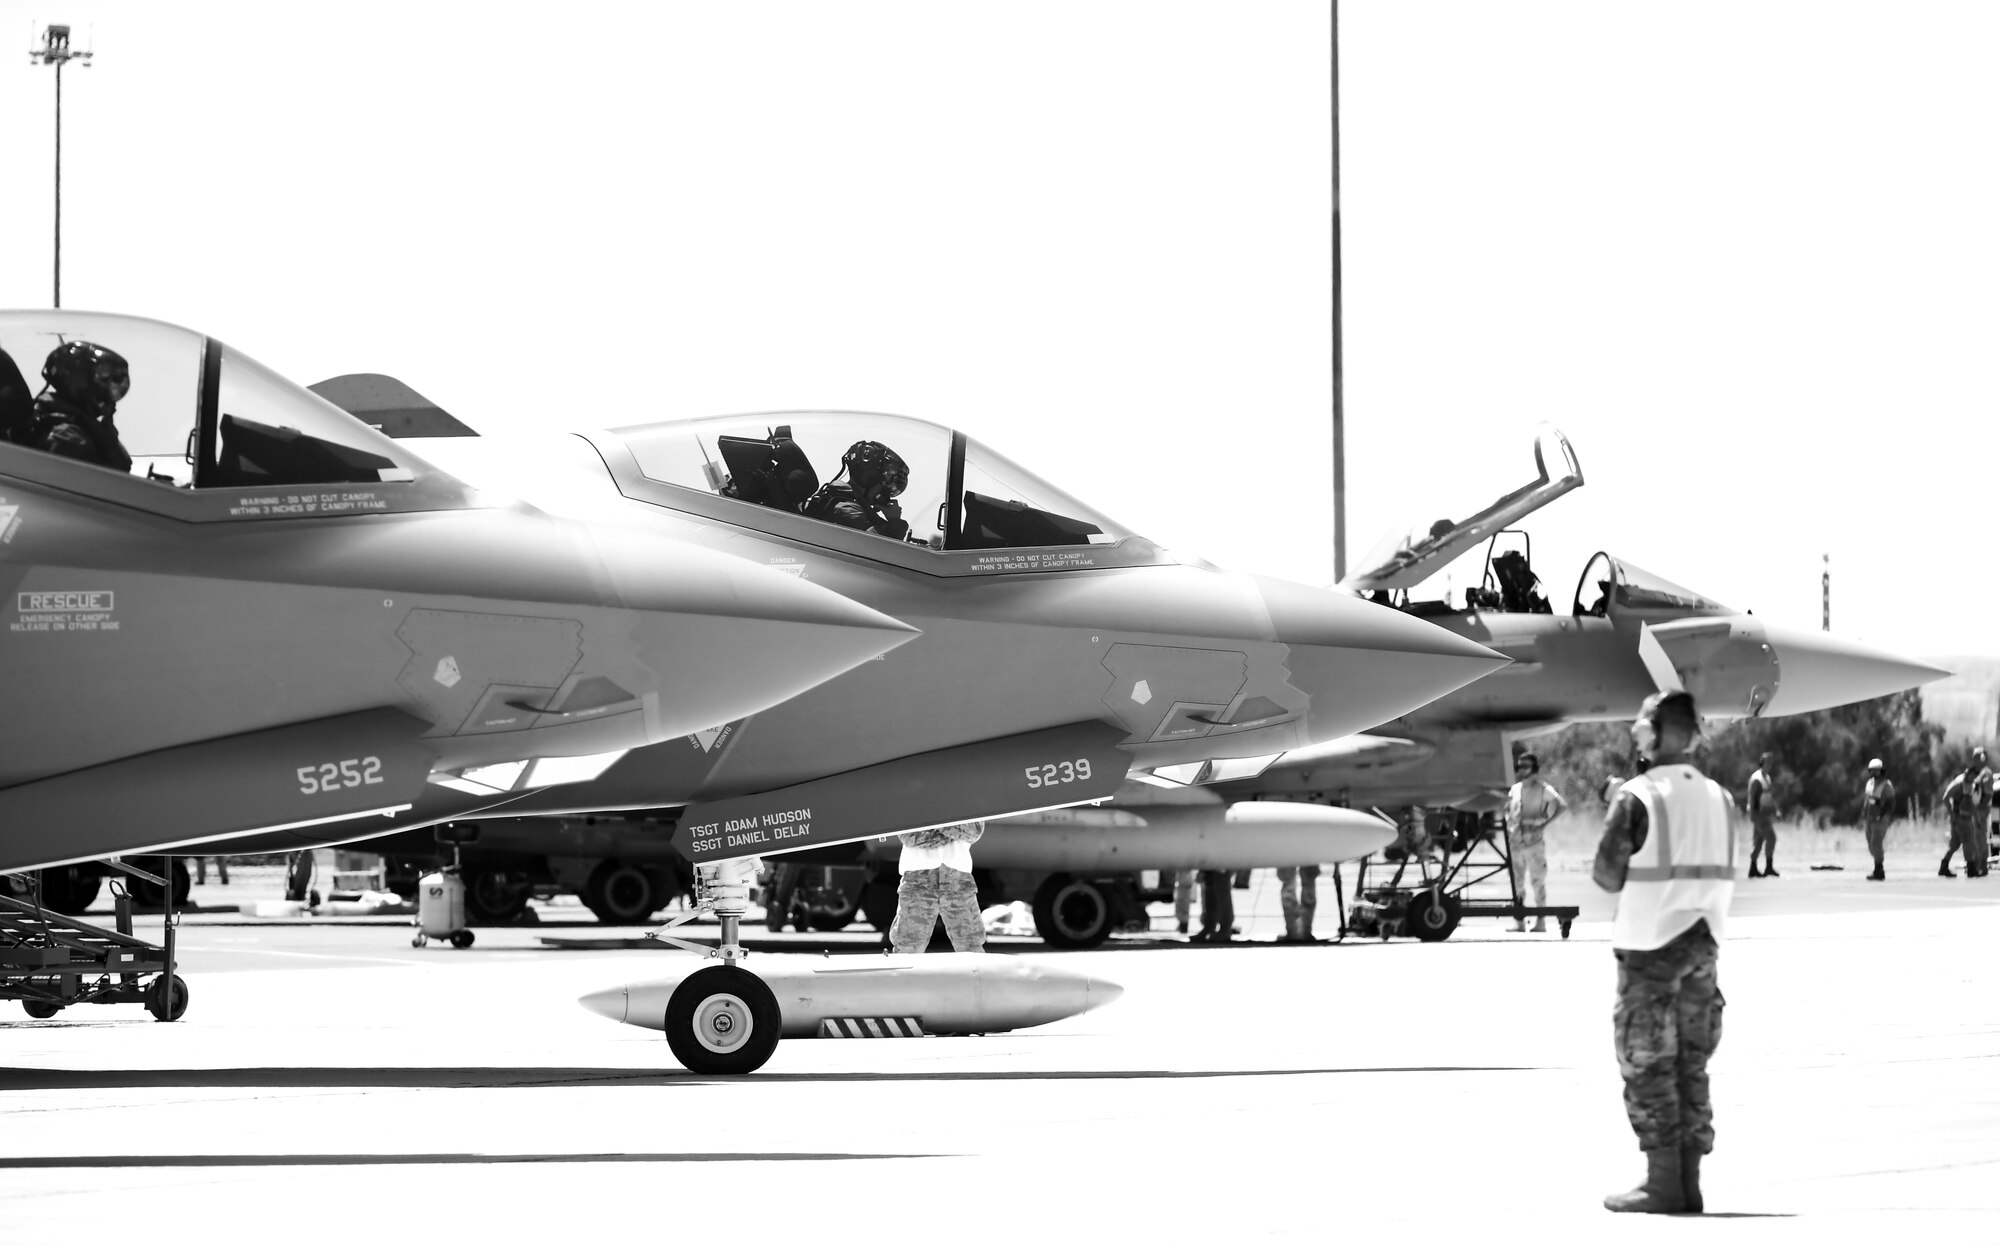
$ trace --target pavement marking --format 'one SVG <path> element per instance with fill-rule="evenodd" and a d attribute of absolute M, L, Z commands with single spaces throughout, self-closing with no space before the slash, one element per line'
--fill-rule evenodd
<path fill-rule="evenodd" d="M 380 964 L 409 967 L 422 963 L 414 959 L 373 957 L 349 954 L 324 954 L 241 946 L 221 947 L 203 947 L 181 944 L 178 951 L 210 954 L 251 953 L 274 956 L 358 963 Z"/>

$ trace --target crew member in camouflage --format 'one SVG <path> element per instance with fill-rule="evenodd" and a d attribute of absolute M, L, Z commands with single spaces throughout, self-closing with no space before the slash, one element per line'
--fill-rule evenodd
<path fill-rule="evenodd" d="M 1321 866 L 1315 865 L 1277 867 L 1276 873 L 1280 886 L 1280 902 L 1286 932 L 1276 942 L 1290 944 L 1310 944 L 1318 942 L 1312 931 L 1317 901 L 1317 881 L 1321 873 Z"/>
<path fill-rule="evenodd" d="M 1870 760 L 1862 801 L 1866 844 L 1873 860 L 1873 870 L 1867 879 L 1875 881 L 1885 881 L 1884 860 L 1886 837 L 1896 795 L 1893 783 L 1885 777 L 1883 761 L 1879 758 Z"/>
<path fill-rule="evenodd" d="M 891 929 L 891 945 L 898 954 L 923 954 L 940 917 L 955 952 L 982 952 L 985 937 L 972 870 L 970 846 L 982 836 L 985 823 L 976 821 L 903 833 L 897 913 Z"/>
<path fill-rule="evenodd" d="M 1603 1200 L 1611 1211 L 1665 1213 L 1704 1210 L 1698 1172 L 1715 1139 L 1707 1065 L 1720 1040 L 1725 1002 L 1717 983 L 1718 946 L 1733 889 L 1736 810 L 1729 794 L 1691 764 L 1700 726 L 1692 698 L 1683 691 L 1650 696 L 1632 729 L 1646 773 L 1622 786 L 1608 811 L 1592 874 L 1597 886 L 1620 895 L 1612 939 L 1618 971 L 1613 1038 L 1628 1118 L 1648 1161 L 1647 1179 L 1638 1187 Z"/>

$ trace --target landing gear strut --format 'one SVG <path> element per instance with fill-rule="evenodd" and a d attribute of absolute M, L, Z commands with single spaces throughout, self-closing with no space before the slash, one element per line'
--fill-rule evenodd
<path fill-rule="evenodd" d="M 767 1062 L 779 1041 L 781 1020 L 776 996 L 760 978 L 741 966 L 748 952 L 740 944 L 740 923 L 748 907 L 748 884 L 739 861 L 725 861 L 697 866 L 697 906 L 648 936 L 722 961 L 700 970 L 684 979 L 670 997 L 665 1017 L 665 1034 L 674 1057 L 692 1072 L 715 1075 L 750 1074 Z M 704 912 L 712 912 L 721 923 L 719 946 L 712 948 L 676 938 L 666 932 Z"/>

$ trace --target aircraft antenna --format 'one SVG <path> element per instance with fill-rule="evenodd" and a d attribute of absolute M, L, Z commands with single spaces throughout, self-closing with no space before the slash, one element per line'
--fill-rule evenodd
<path fill-rule="evenodd" d="M 61 217 L 61 182 L 62 160 L 61 135 L 62 69 L 72 60 L 80 61 L 88 68 L 94 55 L 91 50 L 76 50 L 71 47 L 71 29 L 69 25 L 51 24 L 44 30 L 42 46 L 30 50 L 31 63 L 46 64 L 55 66 L 55 117 L 53 307 L 60 309 Z"/>
<path fill-rule="evenodd" d="M 1342 303 L 1342 258 L 1340 208 L 1340 151 L 1338 41 L 1338 0 L 1330 0 L 1331 131 L 1332 139 L 1331 181 L 1332 197 L 1331 232 L 1332 336 L 1332 462 L 1334 575 L 1336 583 L 1346 576 L 1346 543 Z"/>
<path fill-rule="evenodd" d="M 1830 554 L 1823 554 L 1822 594 L 1823 608 L 1822 623 L 1823 631 L 1830 632 Z"/>

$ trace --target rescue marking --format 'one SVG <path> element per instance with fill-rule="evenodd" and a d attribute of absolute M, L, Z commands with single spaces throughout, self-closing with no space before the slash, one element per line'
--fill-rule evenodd
<path fill-rule="evenodd" d="M 0 497 L 0 544 L 10 544 L 21 523 L 18 504 L 6 504 L 4 497 Z"/>
<path fill-rule="evenodd" d="M 120 630 L 120 623 L 112 617 L 115 604 L 115 593 L 107 590 L 69 590 L 65 591 L 30 591 L 17 593 L 17 611 L 19 618 L 8 626 L 12 632 L 91 632 Z"/>

